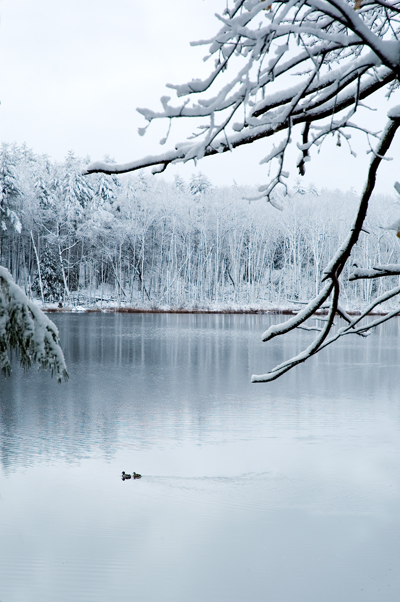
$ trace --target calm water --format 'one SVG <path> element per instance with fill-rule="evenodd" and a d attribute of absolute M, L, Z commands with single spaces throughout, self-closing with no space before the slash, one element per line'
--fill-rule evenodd
<path fill-rule="evenodd" d="M 0 381 L 0 602 L 265 602 L 398 602 L 400 596 L 400 475 L 399 322 L 395 322 L 364 340 L 348 339 L 271 384 L 250 384 L 251 373 L 260 373 L 292 354 L 311 337 L 303 331 L 265 345 L 258 341 L 273 317 L 229 315 L 93 315 L 56 315 L 70 374 L 70 381 L 60 386 L 45 373 L 14 371 L 12 379 Z M 120 471 L 143 473 L 142 480 L 121 482 Z"/>

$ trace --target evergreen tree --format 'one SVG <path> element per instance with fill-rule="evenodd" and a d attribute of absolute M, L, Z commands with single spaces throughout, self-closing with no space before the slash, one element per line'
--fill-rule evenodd
<path fill-rule="evenodd" d="M 189 187 L 190 193 L 194 196 L 199 196 L 207 193 L 212 190 L 212 184 L 204 174 L 201 171 L 198 175 L 193 174 L 191 177 Z"/>
<path fill-rule="evenodd" d="M 58 331 L 54 324 L 40 310 L 35 303 L 31 302 L 13 280 L 10 273 L 4 267 L 0 267 L 0 371 L 5 375 L 9 375 L 11 371 L 9 349 L 16 349 L 19 354 L 21 364 L 25 369 L 30 367 L 34 361 L 42 368 L 49 368 L 52 374 L 56 375 L 58 379 L 68 378 L 64 357 L 58 341 Z"/>
<path fill-rule="evenodd" d="M 82 214 L 82 210 L 90 205 L 93 198 L 93 190 L 89 180 L 82 175 L 82 168 L 81 161 L 77 159 L 72 151 L 69 151 L 65 162 L 62 167 L 61 173 L 60 184 L 61 193 L 64 206 L 67 211 L 69 219 L 75 219 Z"/>
<path fill-rule="evenodd" d="M 41 270 L 42 290 L 40 284 L 38 270 L 36 270 L 32 286 L 32 290 L 39 295 L 43 292 L 43 294 L 45 301 L 59 301 L 64 295 L 64 284 L 62 270 L 55 250 L 46 245 L 45 249 L 40 255 L 40 266 Z"/>
<path fill-rule="evenodd" d="M 177 173 L 174 178 L 174 184 L 176 189 L 183 193 L 184 192 L 186 191 L 186 186 L 185 182 L 182 177 L 180 177 Z"/>
<path fill-rule="evenodd" d="M 20 234 L 22 227 L 20 218 L 17 213 L 17 201 L 20 195 L 20 191 L 18 178 L 16 174 L 16 170 L 15 159 L 8 144 L 2 144 L 0 151 L 0 230 L 5 231 L 11 226 Z"/>

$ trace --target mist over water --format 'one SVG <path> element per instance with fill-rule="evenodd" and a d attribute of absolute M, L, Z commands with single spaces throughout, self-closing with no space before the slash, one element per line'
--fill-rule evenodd
<path fill-rule="evenodd" d="M 59 329 L 71 379 L 60 386 L 45 373 L 23 372 L 16 365 L 11 379 L 0 381 L 0 598 L 3 602 L 71 600 L 115 601 L 243 601 L 312 602 L 398 600 L 400 593 L 400 487 L 398 479 L 400 460 L 400 417 L 398 388 L 399 324 L 394 321 L 365 339 L 349 337 L 271 384 L 250 384 L 251 373 L 261 374 L 301 349 L 313 335 L 303 331 L 262 345 L 261 334 L 277 317 L 254 315 L 97 314 L 83 315 L 57 315 L 53 317 Z M 121 471 L 142 473 L 142 480 L 121 482 Z"/>

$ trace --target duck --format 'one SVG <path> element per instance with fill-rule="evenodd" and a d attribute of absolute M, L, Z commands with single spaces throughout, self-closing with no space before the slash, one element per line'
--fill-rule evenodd
<path fill-rule="evenodd" d="M 129 479 L 131 479 L 131 475 L 126 473 L 123 470 L 122 473 L 122 480 Z"/>
<path fill-rule="evenodd" d="M 135 479 L 139 479 L 143 476 L 135 472 L 133 472 L 133 478 Z"/>

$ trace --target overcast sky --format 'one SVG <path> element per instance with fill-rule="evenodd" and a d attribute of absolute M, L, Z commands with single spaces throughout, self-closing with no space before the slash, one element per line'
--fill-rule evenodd
<path fill-rule="evenodd" d="M 207 74 L 213 64 L 201 61 L 207 49 L 189 47 L 189 41 L 210 37 L 219 27 L 213 13 L 222 11 L 226 0 L 155 0 L 149 1 L 127 0 L 0 0 L 0 137 L 3 142 L 24 142 L 36 152 L 45 153 L 57 160 L 62 160 L 70 149 L 80 156 L 89 155 L 92 160 L 100 160 L 108 153 L 119 163 L 164 151 L 177 140 L 191 133 L 190 122 L 174 129 L 171 141 L 163 148 L 157 143 L 166 133 L 167 124 L 152 124 L 145 137 L 138 137 L 137 128 L 145 125 L 145 120 L 135 111 L 136 107 L 160 108 L 159 98 L 166 94 L 173 96 L 173 91 L 164 89 L 166 83 L 181 83 Z M 193 163 L 169 169 L 162 176 L 170 180 L 177 171 L 186 178 L 196 171 L 202 171 L 216 184 L 264 184 L 268 177 L 268 167 L 257 164 L 271 150 L 272 138 L 227 154 L 202 160 L 196 169 Z M 362 189 L 370 156 L 366 156 L 361 140 L 355 141 L 356 159 L 350 156 L 345 147 L 337 148 L 333 138 L 308 165 L 308 172 L 302 183 L 306 186 L 312 182 L 318 187 L 349 189 L 353 187 L 358 193 Z M 392 193 L 394 180 L 400 180 L 399 160 L 400 141 L 391 153 L 394 160 L 386 163 L 378 176 L 378 191 Z M 365 119 L 371 129 L 382 127 L 387 109 L 400 101 L 399 95 L 388 103 L 382 97 L 375 105 L 380 107 L 378 112 L 365 111 Z M 290 166 L 292 184 L 298 177 L 294 164 L 299 152 L 294 147 Z"/>

